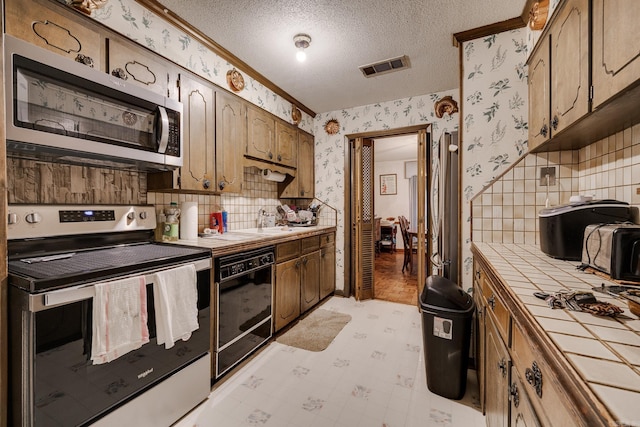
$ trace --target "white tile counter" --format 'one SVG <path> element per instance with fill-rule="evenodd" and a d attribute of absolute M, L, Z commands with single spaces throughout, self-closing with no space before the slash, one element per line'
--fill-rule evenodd
<path fill-rule="evenodd" d="M 546 302 L 533 296 L 533 291 L 542 291 L 551 294 L 564 289 L 585 290 L 591 291 L 594 286 L 618 284 L 596 275 L 578 270 L 579 261 L 562 261 L 546 256 L 537 246 L 512 244 L 474 243 L 475 247 L 488 262 L 498 276 L 551 339 L 558 349 L 563 353 L 580 377 L 607 408 L 620 425 L 640 426 L 640 319 L 630 312 L 625 301 L 594 291 L 598 300 L 612 303 L 624 309 L 624 313 L 616 318 L 600 317 L 584 312 L 570 311 L 566 309 L 550 309 Z"/>

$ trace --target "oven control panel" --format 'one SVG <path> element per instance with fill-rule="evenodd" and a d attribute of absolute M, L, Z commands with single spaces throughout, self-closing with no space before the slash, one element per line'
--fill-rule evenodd
<path fill-rule="evenodd" d="M 147 230 L 156 229 L 156 214 L 154 205 L 13 205 L 9 205 L 7 220 L 8 227 L 7 231 L 9 240 L 95 233 Z"/>

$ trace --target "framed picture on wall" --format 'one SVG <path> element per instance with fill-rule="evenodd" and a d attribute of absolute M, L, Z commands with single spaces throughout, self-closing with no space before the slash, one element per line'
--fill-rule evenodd
<path fill-rule="evenodd" d="M 397 195 L 397 174 L 386 174 L 384 175 L 380 175 L 380 195 Z"/>

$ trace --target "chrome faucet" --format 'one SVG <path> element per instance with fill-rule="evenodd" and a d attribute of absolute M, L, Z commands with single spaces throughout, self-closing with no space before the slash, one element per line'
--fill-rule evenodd
<path fill-rule="evenodd" d="M 264 216 L 266 212 L 264 209 L 260 208 L 258 212 L 257 225 L 257 227 L 258 231 L 262 231 L 263 229 Z"/>

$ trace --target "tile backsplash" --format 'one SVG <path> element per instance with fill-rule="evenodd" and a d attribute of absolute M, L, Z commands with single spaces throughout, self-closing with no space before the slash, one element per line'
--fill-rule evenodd
<path fill-rule="evenodd" d="M 538 212 L 546 206 L 556 206 L 569 203 L 570 195 L 591 195 L 596 199 L 614 199 L 627 202 L 640 208 L 640 125 L 636 125 L 577 150 L 528 154 L 498 179 L 478 194 L 472 201 L 472 240 L 493 243 L 512 243 L 539 244 Z M 545 187 L 545 178 L 540 176 L 542 167 L 555 168 L 555 183 Z"/>

